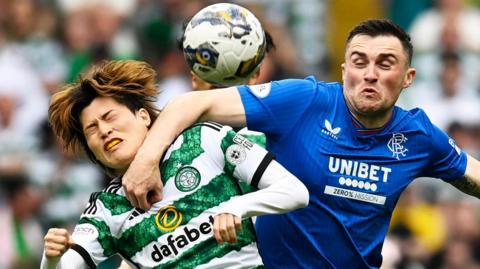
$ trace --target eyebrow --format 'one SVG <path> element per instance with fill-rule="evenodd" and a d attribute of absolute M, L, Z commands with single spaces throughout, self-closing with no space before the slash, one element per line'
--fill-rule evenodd
<path fill-rule="evenodd" d="M 394 54 L 390 53 L 380 53 L 379 56 L 379 58 L 385 59 L 386 58 L 395 58 L 393 59 L 398 60 L 396 56 Z M 361 57 L 366 57 L 368 56 L 364 53 L 359 51 L 353 51 L 350 55 L 350 57 L 354 55 L 357 55 Z"/>
<path fill-rule="evenodd" d="M 102 114 L 100 118 L 103 119 L 105 119 L 112 111 L 113 113 L 113 109 L 112 109 L 108 111 L 103 114 Z M 86 130 L 96 125 L 96 122 L 95 121 L 90 123 L 86 126 L 85 126 L 84 130 Z"/>

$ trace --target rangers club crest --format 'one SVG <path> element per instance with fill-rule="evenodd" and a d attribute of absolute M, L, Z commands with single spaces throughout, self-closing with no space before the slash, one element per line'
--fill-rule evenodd
<path fill-rule="evenodd" d="M 389 149 L 393 154 L 392 156 L 398 160 L 400 159 L 400 156 L 405 157 L 408 150 L 403 144 L 408 140 L 402 133 L 394 133 L 388 143 L 388 147 Z"/>

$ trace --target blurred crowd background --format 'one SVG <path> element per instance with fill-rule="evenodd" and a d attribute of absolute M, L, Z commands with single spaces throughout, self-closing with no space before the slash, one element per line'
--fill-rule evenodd
<path fill-rule="evenodd" d="M 75 157 L 64 151 L 46 123 L 49 98 L 62 84 L 74 81 L 78 75 L 92 64 L 105 59 L 138 59 L 147 61 L 158 70 L 160 94 L 157 104 L 162 108 L 173 96 L 189 91 L 191 87 L 188 69 L 176 44 L 182 30 L 182 24 L 203 7 L 216 1 L 182 0 L 0 0 L 0 269 L 38 268 L 43 246 L 43 234 L 52 226 L 72 228 L 87 202 L 91 192 L 101 189 L 109 179 L 102 172 L 83 158 Z M 415 49 L 413 66 L 417 68 L 417 78 L 413 86 L 405 90 L 399 104 L 404 108 L 422 107 L 436 124 L 448 132 L 471 156 L 480 157 L 480 1 L 456 0 L 244 0 L 235 2 L 247 7 L 257 15 L 276 43 L 276 49 L 267 56 L 261 70 L 261 82 L 291 77 L 301 78 L 313 74 L 323 81 L 341 80 L 340 68 L 344 55 L 344 43 L 349 30 L 360 21 L 369 18 L 390 18 L 410 32 Z M 417 180 L 403 194 L 398 204 L 384 248 L 384 269 L 393 268 L 421 269 L 425 268 L 458 269 L 480 268 L 480 202 L 476 199 L 462 194 L 450 185 L 430 178 Z M 99 268 L 116 268 L 118 258 L 105 263 Z"/>

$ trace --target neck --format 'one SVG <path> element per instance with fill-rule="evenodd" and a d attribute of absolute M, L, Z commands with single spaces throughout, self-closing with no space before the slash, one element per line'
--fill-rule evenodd
<path fill-rule="evenodd" d="M 356 113 L 352 113 L 353 116 L 364 126 L 369 129 L 380 128 L 386 125 L 390 120 L 392 116 L 392 110 L 390 110 L 384 113 L 380 113 L 373 115 L 367 115 Z"/>
<path fill-rule="evenodd" d="M 394 107 L 390 107 L 389 109 L 363 113 L 355 109 L 353 105 L 349 102 L 348 98 L 345 98 L 347 108 L 350 112 L 353 117 L 358 121 L 366 128 L 371 129 L 380 128 L 386 125 L 390 120 L 392 116 Z"/>
<path fill-rule="evenodd" d="M 366 128 L 371 129 L 380 128 L 386 125 L 390 120 L 392 116 L 393 112 L 393 108 L 390 109 L 386 111 L 378 111 L 374 113 L 369 114 L 367 113 L 360 113 L 351 108 L 349 104 L 348 106 L 347 106 L 353 117 L 357 120 Z"/>

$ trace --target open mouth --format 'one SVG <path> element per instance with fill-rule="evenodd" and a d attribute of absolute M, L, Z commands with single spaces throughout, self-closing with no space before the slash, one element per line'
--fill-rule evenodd
<path fill-rule="evenodd" d="M 110 150 L 117 145 L 122 142 L 122 140 L 118 138 L 115 138 L 111 140 L 106 143 L 105 143 L 104 148 L 107 152 L 108 151 Z"/>

